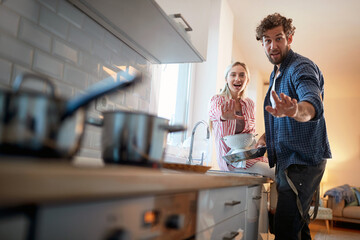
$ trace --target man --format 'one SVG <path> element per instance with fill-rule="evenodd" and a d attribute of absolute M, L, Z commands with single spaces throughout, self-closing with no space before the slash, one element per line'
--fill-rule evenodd
<path fill-rule="evenodd" d="M 324 81 L 321 71 L 312 61 L 292 51 L 291 46 L 295 29 L 292 24 L 292 20 L 275 13 L 264 18 L 256 29 L 256 37 L 261 43 L 270 62 L 275 66 L 270 78 L 270 84 L 264 103 L 265 134 L 259 140 L 257 145 L 266 145 L 267 149 L 270 167 L 276 166 L 276 185 L 278 193 L 278 200 L 276 208 L 274 223 L 274 231 L 276 240 L 311 239 L 309 227 L 309 217 L 308 213 L 312 198 L 319 185 L 326 166 L 326 159 L 332 157 L 327 136 L 323 105 L 324 89 Z"/>

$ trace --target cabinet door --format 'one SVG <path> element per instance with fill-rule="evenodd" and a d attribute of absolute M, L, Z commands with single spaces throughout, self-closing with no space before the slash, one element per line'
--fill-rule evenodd
<path fill-rule="evenodd" d="M 247 186 L 241 187 L 232 187 L 216 189 L 209 189 L 200 191 L 198 198 L 197 231 L 201 231 L 213 226 L 222 221 L 246 210 L 246 198 Z"/>
<path fill-rule="evenodd" d="M 243 239 L 244 230 L 245 224 L 245 220 L 246 216 L 245 212 L 242 212 L 226 220 L 219 223 L 212 227 L 201 232 L 196 234 L 196 240 L 230 240 L 228 239 L 238 240 Z"/>
<path fill-rule="evenodd" d="M 179 31 L 179 28 L 172 19 L 170 19 L 160 6 L 153 0 L 98 0 L 68 0 L 121 40 L 149 61 L 153 63 L 178 63 L 201 62 L 204 60 L 183 31 Z"/>
<path fill-rule="evenodd" d="M 260 205 L 262 198 L 261 189 L 262 191 L 262 185 L 255 185 L 257 186 L 252 186 L 248 188 L 247 211 L 246 222 L 245 235 L 245 239 L 258 239 L 258 231 L 259 219 Z"/>
<path fill-rule="evenodd" d="M 208 36 L 209 24 L 210 16 L 211 0 L 180 0 L 182 1 L 174 0 L 156 0 L 156 1 L 164 11 L 168 14 L 170 18 L 174 18 L 174 14 L 180 14 L 191 27 L 193 31 L 188 31 L 187 34 L 189 37 L 191 42 L 200 54 L 202 56 L 206 59 L 207 54 Z M 179 18 L 175 18 L 174 21 L 179 22 Z M 180 24 L 184 22 L 180 20 Z"/>

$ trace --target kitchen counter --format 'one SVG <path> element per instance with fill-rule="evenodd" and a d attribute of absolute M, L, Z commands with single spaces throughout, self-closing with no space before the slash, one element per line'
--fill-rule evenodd
<path fill-rule="evenodd" d="M 64 203 L 78 201 L 123 198 L 138 196 L 154 195 L 185 192 L 204 189 L 235 186 L 252 185 L 269 182 L 270 179 L 263 177 L 232 173 L 211 172 L 204 174 L 178 171 L 163 169 L 156 169 L 119 165 L 76 165 L 69 162 L 47 161 L 38 161 L 26 159 L 3 159 L 0 162 L 0 207 L 7 207 L 31 204 Z"/>

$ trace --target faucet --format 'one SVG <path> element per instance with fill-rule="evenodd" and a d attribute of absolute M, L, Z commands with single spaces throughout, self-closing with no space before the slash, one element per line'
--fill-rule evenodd
<path fill-rule="evenodd" d="M 190 148 L 189 155 L 188 159 L 187 164 L 192 164 L 192 160 L 193 160 L 192 156 L 194 140 L 194 137 L 196 129 L 200 124 L 204 124 L 206 126 L 207 132 L 206 139 L 209 139 L 210 137 L 210 133 L 208 124 L 203 120 L 202 120 L 198 122 L 197 122 L 194 127 L 192 131 L 191 139 L 190 144 Z M 202 153 L 200 166 L 201 165 L 203 165 L 203 161 L 204 153 Z"/>

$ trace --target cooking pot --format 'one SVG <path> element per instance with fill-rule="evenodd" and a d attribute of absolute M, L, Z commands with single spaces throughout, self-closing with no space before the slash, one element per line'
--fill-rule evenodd
<path fill-rule="evenodd" d="M 48 78 L 41 76 L 27 73 L 19 75 L 14 82 L 12 91 L 0 90 L 0 154 L 4 154 L 53 158 L 71 158 L 79 149 L 84 130 L 86 110 L 86 105 L 95 99 L 114 90 L 128 86 L 138 79 L 138 76 L 131 76 L 122 72 L 122 80 L 116 81 L 103 80 L 94 85 L 86 92 L 68 101 L 56 96 L 55 86 Z M 50 89 L 50 93 L 44 94 L 39 92 L 21 89 L 22 82 L 32 79 L 46 84 Z"/>
<path fill-rule="evenodd" d="M 166 144 L 167 134 L 170 132 L 183 131 L 187 129 L 181 125 L 169 125 L 169 120 L 146 113 L 141 112 L 121 111 L 108 111 L 103 113 L 102 130 L 102 157 L 105 163 L 129 164 L 147 166 L 155 168 L 159 167 L 161 165 L 164 155 Z"/>

